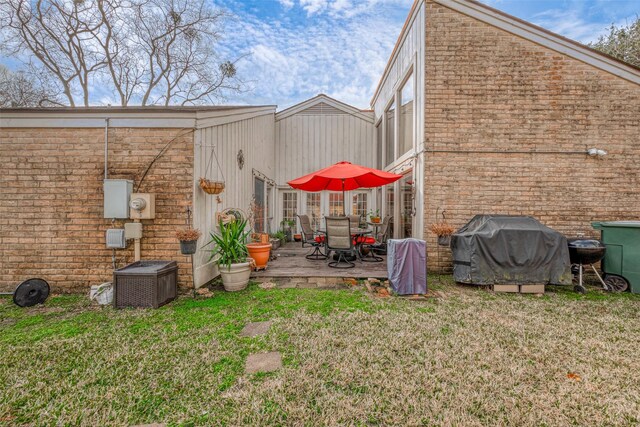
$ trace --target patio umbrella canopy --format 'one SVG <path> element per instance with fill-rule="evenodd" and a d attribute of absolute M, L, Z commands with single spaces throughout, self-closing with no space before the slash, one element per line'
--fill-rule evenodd
<path fill-rule="evenodd" d="M 328 167 L 293 180 L 288 182 L 291 187 L 297 189 L 310 192 L 316 192 L 326 190 L 343 192 L 343 215 L 344 213 L 344 192 L 360 188 L 371 188 L 383 186 L 394 182 L 400 179 L 401 175 L 395 174 L 342 161 Z"/>
<path fill-rule="evenodd" d="M 348 191 L 360 188 L 370 188 L 383 186 L 392 183 L 401 178 L 401 175 L 399 175 L 342 161 L 328 167 L 290 181 L 287 183 L 293 188 L 300 189 L 305 191 L 314 192 L 326 190 L 333 191 Z"/>

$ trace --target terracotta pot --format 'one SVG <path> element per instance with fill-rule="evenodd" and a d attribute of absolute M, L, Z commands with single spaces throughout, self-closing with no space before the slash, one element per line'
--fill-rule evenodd
<path fill-rule="evenodd" d="M 244 290 L 247 286 L 250 279 L 251 270 L 249 262 L 243 263 L 231 264 L 230 267 L 220 265 L 219 269 L 225 290 L 230 292 Z"/>
<path fill-rule="evenodd" d="M 302 239 L 302 238 L 301 234 L 294 234 L 294 239 L 296 242 L 300 242 Z"/>
<path fill-rule="evenodd" d="M 246 245 L 249 255 L 255 262 L 255 269 L 257 270 L 266 269 L 269 259 L 271 247 L 271 243 L 260 243 L 256 242 L 254 243 L 250 243 Z"/>
<path fill-rule="evenodd" d="M 372 223 L 380 223 L 381 219 L 380 217 L 372 217 L 370 218 Z"/>
<path fill-rule="evenodd" d="M 260 242 L 264 244 L 269 243 L 270 243 L 270 238 L 269 234 L 265 233 L 261 233 L 260 236 Z"/>

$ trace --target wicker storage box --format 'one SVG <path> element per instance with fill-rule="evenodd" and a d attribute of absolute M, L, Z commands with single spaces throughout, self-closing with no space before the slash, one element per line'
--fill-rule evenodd
<path fill-rule="evenodd" d="M 178 267 L 176 261 L 154 261 L 139 261 L 114 271 L 114 294 L 113 303 L 115 308 L 132 307 L 148 307 L 157 308 L 175 299 L 177 295 L 177 273 Z"/>

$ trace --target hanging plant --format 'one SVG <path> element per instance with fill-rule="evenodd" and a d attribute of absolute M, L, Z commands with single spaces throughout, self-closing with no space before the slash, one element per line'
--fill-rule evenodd
<path fill-rule="evenodd" d="M 221 167 L 217 157 L 215 154 L 215 147 L 212 147 L 211 155 L 210 155 L 205 172 L 205 177 L 200 177 L 199 180 L 199 184 L 205 193 L 214 195 L 222 193 L 224 191 L 225 187 L 224 175 Z M 212 162 L 215 157 L 217 165 L 223 180 L 221 181 L 210 180 L 206 178 L 207 174 L 211 168 Z"/>
<path fill-rule="evenodd" d="M 199 180 L 199 184 L 202 189 L 208 194 L 219 194 L 223 192 L 226 184 L 222 181 L 212 181 L 202 177 Z"/>
<path fill-rule="evenodd" d="M 435 223 L 431 224 L 429 228 L 433 233 L 437 235 L 438 239 L 438 244 L 441 246 L 450 246 L 451 235 L 455 232 L 455 228 L 449 224 L 445 222 L 441 222 L 439 223 Z"/>
<path fill-rule="evenodd" d="M 197 242 L 200 236 L 201 236 L 201 232 L 197 229 L 188 228 L 186 229 L 180 229 L 176 231 L 176 237 L 180 242 L 181 253 L 184 255 L 190 255 L 195 253 L 197 249 Z"/>

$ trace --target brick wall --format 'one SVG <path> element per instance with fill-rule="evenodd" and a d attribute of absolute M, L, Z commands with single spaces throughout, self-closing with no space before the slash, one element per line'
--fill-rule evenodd
<path fill-rule="evenodd" d="M 12 291 L 19 282 L 30 277 L 41 277 L 49 281 L 55 292 L 87 291 L 89 286 L 111 280 L 112 266 L 111 251 L 105 248 L 105 229 L 112 227 L 111 221 L 102 218 L 103 208 L 104 129 L 52 129 L 0 128 L 0 161 L 3 167 L 0 182 L 0 289 Z M 137 186 L 144 171 L 151 161 L 168 142 L 175 139 L 149 171 L 138 192 L 156 193 L 156 220 L 143 220 L 144 232 L 141 251 L 143 259 L 167 259 L 180 261 L 179 281 L 181 286 L 189 286 L 191 270 L 187 258 L 179 254 L 179 244 L 174 237 L 175 228 L 186 223 L 186 206 L 191 204 L 192 192 L 193 137 L 192 130 L 166 129 L 111 128 L 109 132 L 109 177 L 132 179 Z M 126 250 L 116 250 L 118 268 L 133 261 L 133 242 Z M 113 225 L 122 227 L 122 220 Z"/>
<path fill-rule="evenodd" d="M 594 220 L 640 219 L 640 86 L 553 51 L 427 0 L 426 43 L 426 86 L 425 137 L 427 149 L 452 151 L 425 154 L 425 235 L 428 239 L 430 260 L 437 260 L 435 237 L 427 227 L 436 220 L 436 212 L 445 210 L 447 220 L 455 226 L 461 226 L 477 213 L 495 213 L 533 215 L 547 225 L 570 236 L 580 232 L 596 235 L 589 224 Z M 591 146 L 607 150 L 610 154 L 600 161 L 581 154 L 553 154 L 505 153 L 506 150 L 523 151 L 584 151 Z M 440 262 L 430 261 L 430 269 L 450 268 L 449 249 L 440 249 Z M 473 150 L 494 150 L 490 153 L 478 153 Z"/>

